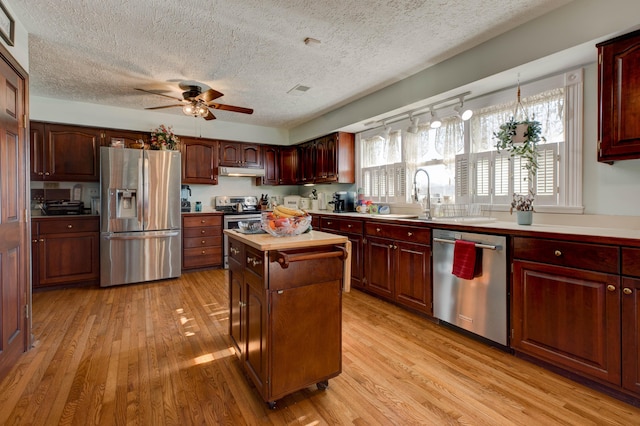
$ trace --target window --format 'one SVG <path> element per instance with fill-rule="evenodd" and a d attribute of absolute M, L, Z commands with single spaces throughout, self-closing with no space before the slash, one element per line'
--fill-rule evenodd
<path fill-rule="evenodd" d="M 528 117 L 541 122 L 545 141 L 538 144 L 539 166 L 536 178 L 530 182 L 519 158 L 511 158 L 507 152 L 497 152 L 493 133 L 515 112 L 515 88 L 465 101 L 465 105 L 474 109 L 474 116 L 466 123 L 453 115 L 453 106 L 438 111 L 443 123 L 442 127 L 433 130 L 426 124 L 419 125 L 417 134 L 408 133 L 409 120 L 402 120 L 391 124 L 392 130 L 387 137 L 379 128 L 359 134 L 361 169 L 359 184 L 364 188 L 365 197 L 375 202 L 398 203 L 411 203 L 416 188 L 421 199 L 427 193 L 427 180 L 424 174 L 415 174 L 418 169 L 427 170 L 429 177 L 432 201 L 461 204 L 489 204 L 497 210 L 507 210 L 513 193 L 526 193 L 530 189 L 536 193 L 536 211 L 582 213 L 581 171 L 582 167 L 582 70 L 580 69 L 522 86 L 522 103 Z M 414 175 L 417 187 L 413 187 Z"/>

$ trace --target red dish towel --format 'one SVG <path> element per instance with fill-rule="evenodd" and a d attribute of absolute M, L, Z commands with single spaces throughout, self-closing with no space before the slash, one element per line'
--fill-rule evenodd
<path fill-rule="evenodd" d="M 454 247 L 454 255 L 452 273 L 456 276 L 460 278 L 469 280 L 481 274 L 481 257 L 473 242 L 461 240 L 456 240 Z"/>

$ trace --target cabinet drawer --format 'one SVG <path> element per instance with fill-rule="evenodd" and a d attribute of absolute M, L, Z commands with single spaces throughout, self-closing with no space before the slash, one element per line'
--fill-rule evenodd
<path fill-rule="evenodd" d="M 199 237 L 183 238 L 183 246 L 186 250 L 188 248 L 205 247 L 220 247 L 222 244 L 222 237 L 218 236 L 209 236 L 205 237 Z"/>
<path fill-rule="evenodd" d="M 620 261 L 619 251 L 618 247 L 594 244 L 562 241 L 519 237 L 513 238 L 514 258 L 550 264 L 617 274 L 619 271 Z"/>
<path fill-rule="evenodd" d="M 69 219 L 48 219 L 39 221 L 39 230 L 40 234 L 72 233 L 81 232 L 99 232 L 99 218 L 93 218 L 90 220 L 67 218 Z"/>
<path fill-rule="evenodd" d="M 324 229 L 337 231 L 347 233 L 362 234 L 363 230 L 363 223 L 361 220 L 349 219 L 337 219 L 326 217 L 321 218 L 321 228 Z"/>
<path fill-rule="evenodd" d="M 222 261 L 222 247 L 205 247 L 203 248 L 187 248 L 183 250 L 183 269 L 198 267 L 221 265 Z"/>
<path fill-rule="evenodd" d="M 222 226 L 222 215 L 208 215 L 202 214 L 200 215 L 183 217 L 183 228 L 203 227 L 214 226 Z"/>
<path fill-rule="evenodd" d="M 245 249 L 246 257 L 244 262 L 245 268 L 252 271 L 259 276 L 263 277 L 264 265 L 264 260 L 263 253 L 259 251 L 246 247 Z"/>
<path fill-rule="evenodd" d="M 244 245 L 236 240 L 228 237 L 229 250 L 228 255 L 230 259 L 234 259 L 240 265 L 244 265 L 244 255 L 245 257 Z"/>
<path fill-rule="evenodd" d="M 640 277 L 640 249 L 634 248 L 622 247 L 622 274 L 629 276 Z"/>
<path fill-rule="evenodd" d="M 400 225 L 382 224 L 378 222 L 367 222 L 365 225 L 365 232 L 367 236 L 374 236 L 395 239 L 408 242 L 430 245 L 431 241 L 431 231 L 427 228 L 422 228 Z"/>
<path fill-rule="evenodd" d="M 222 235 L 222 231 L 221 227 L 213 226 L 211 227 L 185 228 L 183 230 L 183 235 L 185 238 L 198 237 L 203 237 L 220 236 Z"/>

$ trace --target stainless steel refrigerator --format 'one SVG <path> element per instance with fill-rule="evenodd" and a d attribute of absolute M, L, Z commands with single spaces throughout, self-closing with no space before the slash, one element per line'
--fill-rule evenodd
<path fill-rule="evenodd" d="M 101 147 L 101 276 L 100 285 L 104 287 L 177 277 L 181 275 L 181 214 L 180 210 L 181 160 L 179 151 L 162 151 Z"/>

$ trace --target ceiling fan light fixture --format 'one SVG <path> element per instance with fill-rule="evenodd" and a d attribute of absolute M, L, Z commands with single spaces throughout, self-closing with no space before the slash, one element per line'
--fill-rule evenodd
<path fill-rule="evenodd" d="M 184 114 L 187 115 L 195 115 L 196 110 L 193 104 L 189 103 L 189 104 L 184 105 L 182 109 Z"/>

